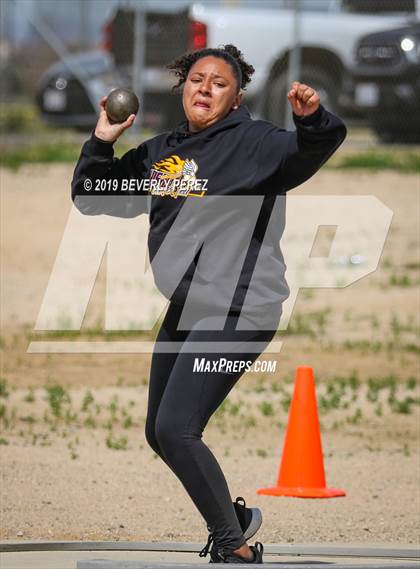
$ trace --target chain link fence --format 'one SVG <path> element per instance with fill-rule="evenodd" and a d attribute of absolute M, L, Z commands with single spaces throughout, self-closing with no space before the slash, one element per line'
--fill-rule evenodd
<path fill-rule="evenodd" d="M 285 128 L 293 128 L 286 95 L 292 79 L 304 82 L 318 90 L 324 107 L 343 117 L 360 140 L 391 142 L 418 142 L 420 138 L 420 45 L 419 0 L 205 0 L 197 4 L 176 0 L 145 1 L 89 0 L 2 0 L 0 57 L 1 87 L 1 113 L 0 128 L 3 133 L 21 130 L 40 131 L 44 128 L 90 130 L 96 122 L 98 99 L 117 86 L 126 86 L 134 89 L 141 98 L 141 126 L 157 131 L 171 128 L 183 119 L 181 97 L 170 93 L 174 80 L 164 66 L 184 51 L 231 43 L 237 45 L 257 71 L 243 98 L 255 117 L 265 118 Z"/>

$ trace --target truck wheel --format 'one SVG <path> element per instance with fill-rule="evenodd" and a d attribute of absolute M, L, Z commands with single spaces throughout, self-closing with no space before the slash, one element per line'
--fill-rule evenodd
<path fill-rule="evenodd" d="M 416 144 L 420 143 L 420 133 L 417 131 L 404 131 L 400 130 L 392 129 L 392 127 L 388 127 L 373 123 L 372 128 L 381 143 L 386 144 Z"/>
<path fill-rule="evenodd" d="M 303 65 L 301 69 L 301 77 L 300 82 L 308 85 L 314 88 L 318 93 L 320 97 L 321 103 L 326 109 L 336 115 L 338 111 L 337 95 L 339 87 L 332 77 L 322 69 L 311 65 Z M 286 104 L 291 108 L 287 101 L 287 93 L 291 86 L 287 84 L 287 70 L 272 79 L 267 86 L 267 93 L 265 107 L 265 112 L 267 119 L 282 127 L 285 123 L 285 110 Z"/>
<path fill-rule="evenodd" d="M 378 138 L 381 143 L 387 144 L 395 142 L 394 137 L 392 130 L 386 129 L 380 126 L 376 126 L 372 125 L 372 130 L 374 131 Z"/>

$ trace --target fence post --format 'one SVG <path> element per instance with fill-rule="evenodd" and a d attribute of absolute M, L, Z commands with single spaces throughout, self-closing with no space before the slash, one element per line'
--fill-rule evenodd
<path fill-rule="evenodd" d="M 293 4 L 294 8 L 293 21 L 293 37 L 290 49 L 290 53 L 287 78 L 285 105 L 285 125 L 287 130 L 295 130 L 290 104 L 287 98 L 287 92 L 289 91 L 291 83 L 295 80 L 300 81 L 301 53 L 300 39 L 301 17 L 301 11 L 300 0 L 296 0 Z"/>
<path fill-rule="evenodd" d="M 134 41 L 133 67 L 132 72 L 133 81 L 132 82 L 132 89 L 136 94 L 140 102 L 140 110 L 133 126 L 137 129 L 141 128 L 144 99 L 144 76 L 145 60 L 146 38 L 146 16 L 142 2 L 135 4 L 135 18 Z"/>

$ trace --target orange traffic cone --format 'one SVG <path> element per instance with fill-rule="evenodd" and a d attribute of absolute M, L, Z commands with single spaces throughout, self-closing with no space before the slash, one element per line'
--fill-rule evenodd
<path fill-rule="evenodd" d="M 276 487 L 258 489 L 257 494 L 311 498 L 323 498 L 345 496 L 345 492 L 340 489 L 326 488 L 319 423 L 318 419 L 314 377 L 312 367 L 299 366 L 296 371 L 294 392 L 291 404 L 281 463 Z"/>

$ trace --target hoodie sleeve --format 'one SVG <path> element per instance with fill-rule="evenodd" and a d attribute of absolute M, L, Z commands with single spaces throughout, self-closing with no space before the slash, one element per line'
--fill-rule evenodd
<path fill-rule="evenodd" d="M 128 190 L 128 180 L 142 180 L 147 170 L 148 147 L 146 142 L 135 149 L 130 150 L 119 159 L 114 157 L 113 143 L 102 141 L 92 133 L 91 138 L 83 145 L 80 156 L 75 168 L 71 185 L 71 194 L 74 204 L 83 214 L 90 215 L 106 214 L 118 217 L 134 217 L 142 213 L 147 213 L 149 201 L 145 192 L 134 190 Z M 102 190 L 98 192 L 98 189 L 102 181 Z"/>
<path fill-rule="evenodd" d="M 338 148 L 346 137 L 347 130 L 343 121 L 320 105 L 316 112 L 306 117 L 299 117 L 293 113 L 293 119 L 296 126 L 296 131 L 288 131 L 274 127 L 266 133 L 261 143 L 259 155 L 259 172 L 265 172 L 266 176 L 273 176 L 277 190 L 287 191 L 303 183 L 313 176 Z"/>

